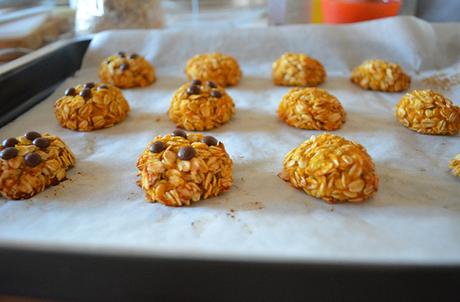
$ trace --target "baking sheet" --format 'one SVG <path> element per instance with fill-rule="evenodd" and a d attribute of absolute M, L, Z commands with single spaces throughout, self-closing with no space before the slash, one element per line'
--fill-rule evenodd
<path fill-rule="evenodd" d="M 126 31 L 99 33 L 92 40 L 81 70 L 73 77 L 68 79 L 46 100 L 0 130 L 0 137 L 17 136 L 28 130 L 55 133 L 65 140 L 77 156 L 77 166 L 69 172 L 69 180 L 26 201 L 0 200 L 0 244 L 91 251 L 177 256 L 308 261 L 346 261 L 414 263 L 460 263 L 460 180 L 449 174 L 448 162 L 460 149 L 459 136 L 449 137 L 420 135 L 401 126 L 393 116 L 393 107 L 402 95 L 364 91 L 351 84 L 348 79 L 351 69 L 366 58 L 382 58 L 400 63 L 413 78 L 412 88 L 427 87 L 424 79 L 435 74 L 455 75 L 460 72 L 460 24 L 430 24 L 408 16 L 339 27 L 322 25 L 223 30 L 204 29 L 184 32 L 166 31 Z M 234 162 L 234 185 L 231 191 L 218 197 L 200 202 L 191 207 L 173 208 L 145 202 L 141 191 L 136 185 L 136 159 L 151 139 L 175 128 L 165 115 L 173 93 L 185 80 L 183 69 L 188 58 L 196 53 L 219 51 L 236 56 L 243 70 L 243 79 L 239 85 L 228 89 L 236 104 L 237 112 L 231 123 L 208 132 L 223 141 Z M 294 189 L 277 177 L 285 153 L 312 135 L 322 133 L 291 128 L 276 118 L 276 107 L 288 88 L 273 86 L 271 82 L 271 63 L 285 51 L 307 53 L 323 62 L 328 72 L 328 81 L 321 86 L 339 98 L 347 112 L 347 120 L 342 129 L 333 132 L 363 144 L 375 161 L 381 187 L 374 198 L 364 204 L 329 205 Z M 53 103 L 69 86 L 97 80 L 97 67 L 102 58 L 120 50 L 141 53 L 156 66 L 158 80 L 153 86 L 123 91 L 132 108 L 127 120 L 112 128 L 86 133 L 80 133 L 60 128 L 52 111 Z M 460 87 L 454 86 L 442 92 L 453 100 L 460 100 Z"/>

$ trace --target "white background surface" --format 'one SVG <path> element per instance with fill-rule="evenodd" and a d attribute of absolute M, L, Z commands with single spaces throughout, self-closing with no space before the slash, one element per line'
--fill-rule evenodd
<path fill-rule="evenodd" d="M 95 36 L 80 71 L 46 100 L 0 130 L 0 137 L 18 136 L 28 130 L 55 133 L 65 140 L 77 156 L 77 166 L 68 173 L 69 180 L 26 201 L 0 200 L 0 245 L 14 244 L 85 251 L 118 252 L 164 255 L 249 259 L 441 263 L 460 263 L 460 180 L 449 174 L 448 162 L 460 150 L 459 136 L 449 137 L 420 135 L 401 126 L 393 116 L 393 108 L 402 95 L 364 91 L 348 82 L 351 69 L 365 59 L 380 58 L 400 63 L 413 78 L 412 88 L 422 88 L 421 79 L 438 72 L 453 74 L 460 72 L 460 24 L 433 25 L 411 18 L 397 18 L 339 27 L 321 25 L 260 29 L 217 31 L 210 29 L 185 32 L 137 31 L 103 33 Z M 174 129 L 166 114 L 173 92 L 186 80 L 182 70 L 191 55 L 218 50 L 235 56 L 243 69 L 243 77 L 240 85 L 228 89 L 236 104 L 237 112 L 231 122 L 208 133 L 224 142 L 234 162 L 234 185 L 231 191 L 219 197 L 200 202 L 191 207 L 173 208 L 145 202 L 142 191 L 136 186 L 136 159 L 151 139 Z M 271 83 L 271 63 L 285 51 L 304 52 L 320 60 L 328 71 L 328 81 L 321 86 L 339 98 L 347 112 L 347 120 L 342 129 L 333 132 L 363 144 L 374 160 L 380 180 L 380 189 L 374 198 L 363 204 L 329 205 L 294 189 L 277 177 L 285 153 L 319 131 L 307 131 L 289 127 L 276 118 L 276 107 L 288 88 L 276 87 Z M 69 86 L 97 80 L 97 68 L 102 58 L 120 50 L 141 53 L 156 66 L 158 80 L 153 86 L 123 91 L 132 108 L 127 120 L 112 128 L 82 134 L 59 127 L 53 113 L 53 104 Z M 460 99 L 460 87 L 442 92 L 455 101 Z"/>

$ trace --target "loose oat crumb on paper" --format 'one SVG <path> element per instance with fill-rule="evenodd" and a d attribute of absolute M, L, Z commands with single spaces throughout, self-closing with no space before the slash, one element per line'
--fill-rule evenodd
<path fill-rule="evenodd" d="M 438 73 L 425 78 L 421 80 L 423 84 L 432 88 L 446 90 L 448 90 L 455 86 L 460 85 L 460 75 L 459 73 L 455 74 L 449 76 L 444 73 Z"/>

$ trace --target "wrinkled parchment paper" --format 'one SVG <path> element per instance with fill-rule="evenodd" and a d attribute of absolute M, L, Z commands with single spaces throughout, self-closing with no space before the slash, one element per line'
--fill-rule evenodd
<path fill-rule="evenodd" d="M 438 73 L 453 75 L 460 72 L 460 24 L 431 24 L 409 17 L 404 17 L 338 27 L 323 25 L 295 26 L 217 31 L 209 28 L 185 32 L 163 31 L 139 31 L 107 32 L 96 35 L 89 48 L 81 70 L 67 80 L 46 100 L 0 130 L 0 137 L 17 136 L 29 129 L 57 134 L 66 141 L 78 158 L 77 166 L 69 172 L 69 180 L 26 201 L 0 200 L 0 244 L 82 251 L 176 256 L 308 261 L 312 260 L 417 263 L 460 263 L 460 181 L 449 173 L 448 162 L 460 149 L 460 136 L 449 137 L 420 135 L 401 126 L 393 116 L 393 107 L 403 94 L 364 91 L 348 82 L 351 69 L 367 58 L 382 58 L 400 63 L 413 78 L 412 88 L 428 87 L 423 79 Z M 175 129 L 165 114 L 173 93 L 185 80 L 183 69 L 188 58 L 196 53 L 219 51 L 236 56 L 244 73 L 240 85 L 228 89 L 236 104 L 237 112 L 231 122 L 209 133 L 224 142 L 234 162 L 234 185 L 231 191 L 219 197 L 200 202 L 191 207 L 171 208 L 146 202 L 141 191 L 136 185 L 136 159 L 151 138 Z M 320 60 L 328 71 L 328 81 L 321 86 L 339 98 L 347 112 L 347 123 L 336 133 L 365 145 L 374 160 L 381 182 L 379 191 L 374 198 L 363 204 L 330 205 L 294 189 L 277 177 L 285 153 L 319 131 L 309 131 L 292 128 L 279 121 L 275 112 L 281 98 L 289 88 L 275 87 L 271 82 L 271 63 L 285 51 L 304 52 Z M 67 87 L 97 79 L 98 64 L 105 57 L 120 50 L 141 53 L 156 66 L 158 81 L 151 87 L 123 91 L 133 110 L 124 122 L 112 128 L 86 133 L 80 133 L 60 128 L 51 108 Z M 460 86 L 440 91 L 460 105 Z"/>

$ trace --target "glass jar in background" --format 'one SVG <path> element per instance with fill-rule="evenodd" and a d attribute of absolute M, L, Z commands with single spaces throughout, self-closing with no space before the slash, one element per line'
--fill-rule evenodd
<path fill-rule="evenodd" d="M 335 24 L 338 23 L 350 23 L 387 17 L 396 16 L 401 8 L 402 0 L 321 0 L 321 6 L 323 22 Z"/>
<path fill-rule="evenodd" d="M 163 26 L 163 14 L 160 0 L 72 0 L 71 5 L 76 8 L 76 31 L 79 33 L 93 33 L 111 29 L 138 29 L 159 28 Z"/>

